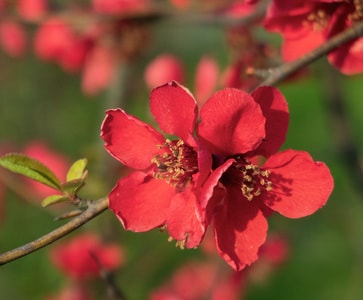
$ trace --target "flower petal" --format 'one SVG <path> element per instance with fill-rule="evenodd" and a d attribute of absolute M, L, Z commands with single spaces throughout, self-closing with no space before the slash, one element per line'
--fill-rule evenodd
<path fill-rule="evenodd" d="M 174 187 L 173 187 L 162 180 L 156 179 L 142 172 L 134 172 L 124 178 L 119 180 L 117 184 L 111 192 L 109 196 L 110 203 L 109 204 L 110 209 L 114 212 L 123 225 L 125 229 L 137 232 L 147 231 L 165 224 L 168 209 L 171 200 L 174 195 L 175 191 Z"/>
<path fill-rule="evenodd" d="M 127 114 L 121 109 L 114 109 L 106 111 L 106 116 L 101 127 L 101 136 L 105 142 L 105 148 L 110 154 L 122 163 L 129 167 L 137 169 L 144 169 L 150 166 L 152 158 L 154 157 L 159 150 L 157 146 L 164 144 L 165 140 L 163 136 L 150 126 L 134 117 Z"/>
<path fill-rule="evenodd" d="M 261 87 L 253 92 L 252 96 L 260 105 L 263 113 L 266 119 L 266 126 L 265 124 L 266 136 L 264 140 L 263 140 L 256 151 L 256 153 L 267 157 L 277 152 L 285 141 L 286 136 L 288 128 L 289 120 L 289 115 L 287 103 L 283 95 L 276 88 L 272 87 Z"/>
<path fill-rule="evenodd" d="M 298 38 L 290 39 L 285 39 L 282 46 L 282 57 L 285 62 L 289 62 L 299 58 L 315 49 L 326 41 L 325 31 L 315 31 L 311 28 L 305 35 L 301 36 L 297 39 Z M 296 34 L 300 34 L 297 31 Z"/>
<path fill-rule="evenodd" d="M 214 188 L 218 185 L 219 181 L 222 176 L 227 170 L 235 161 L 234 159 L 229 159 L 213 171 L 208 178 L 204 184 L 201 193 L 200 200 L 201 206 L 202 208 L 206 208 L 209 203 L 209 201 L 212 197 L 214 192 Z"/>
<path fill-rule="evenodd" d="M 262 167 L 271 171 L 269 179 L 272 183 L 272 191 L 264 193 L 264 199 L 265 205 L 285 216 L 291 218 L 300 218 L 312 214 L 326 203 L 332 191 L 334 185 L 332 176 L 327 166 L 321 162 L 315 162 L 307 152 L 290 150 L 286 150 L 278 153 L 270 157 Z"/>
<path fill-rule="evenodd" d="M 225 156 L 245 153 L 254 150 L 261 142 L 265 135 L 265 118 L 262 113 L 260 106 L 250 95 L 243 91 L 231 88 L 226 88 L 217 92 L 210 98 L 206 102 L 201 109 L 200 115 L 201 121 L 198 127 L 198 134 L 201 140 L 206 146 L 210 152 L 220 155 Z"/>
<path fill-rule="evenodd" d="M 193 248 L 199 245 L 204 235 L 205 230 L 205 226 L 203 220 L 202 214 L 198 200 L 195 194 L 191 189 L 188 189 L 183 192 L 175 194 L 172 200 L 169 208 L 166 222 L 168 231 L 171 236 L 176 240 L 182 241 L 182 240 L 186 239 L 186 244 L 185 244 L 187 248 Z"/>
<path fill-rule="evenodd" d="M 225 204 L 220 206 L 215 209 L 215 235 L 217 248 L 220 255 L 232 268 L 238 271 L 251 264 L 257 260 L 259 247 L 265 242 L 268 226 L 267 221 L 263 214 L 255 203 L 247 201 L 245 198 L 241 197 L 241 192 L 237 189 L 229 188 L 226 195 Z"/>
<path fill-rule="evenodd" d="M 336 50 L 332 52 L 328 55 L 328 61 L 337 68 L 344 74 L 349 75 L 353 75 L 362 72 L 363 68 L 363 38 L 360 38 L 345 44 L 341 46 Z"/>
<path fill-rule="evenodd" d="M 199 191 L 201 187 L 208 178 L 210 173 L 211 173 L 213 161 L 212 160 L 212 156 L 210 152 L 206 149 L 199 145 L 197 153 L 198 157 L 198 173 L 195 174 L 193 180 L 194 178 L 196 183 L 195 186 Z"/>
<path fill-rule="evenodd" d="M 160 129 L 169 134 L 176 135 L 182 139 L 188 144 L 193 147 L 195 144 L 193 134 L 198 111 L 196 101 L 188 90 L 180 85 L 176 81 L 172 81 L 167 84 L 156 88 L 151 91 L 150 102 L 151 111 L 160 126 Z"/>

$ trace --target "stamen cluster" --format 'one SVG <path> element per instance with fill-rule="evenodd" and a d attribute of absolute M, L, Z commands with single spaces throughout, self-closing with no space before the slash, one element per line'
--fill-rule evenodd
<path fill-rule="evenodd" d="M 353 0 L 353 3 L 354 9 L 353 13 L 352 13 L 348 15 L 348 19 L 353 22 L 357 22 L 361 20 L 362 20 L 363 16 L 363 1 L 361 0 Z"/>
<path fill-rule="evenodd" d="M 260 196 L 263 190 L 268 191 L 272 191 L 272 182 L 268 178 L 271 173 L 267 170 L 262 169 L 258 166 L 253 164 L 243 157 L 241 156 L 236 156 L 235 159 L 236 160 L 225 174 L 225 180 L 227 184 L 231 183 L 235 184 L 240 187 L 240 189 L 243 195 L 248 201 L 252 201 L 254 197 Z"/>
<path fill-rule="evenodd" d="M 166 152 L 157 155 L 151 160 L 156 166 L 153 173 L 154 178 L 159 179 L 163 179 L 168 183 L 173 185 L 182 190 L 186 184 L 190 182 L 192 178 L 192 175 L 198 172 L 197 154 L 193 148 L 187 145 L 181 140 L 172 140 L 166 139 L 165 144 L 159 147 Z"/>
<path fill-rule="evenodd" d="M 307 17 L 305 22 L 307 22 L 305 24 L 309 23 L 309 22 L 313 24 L 313 30 L 316 31 L 322 30 L 325 29 L 328 24 L 329 17 L 330 17 L 324 10 L 320 9 L 319 10 L 311 12 Z"/>

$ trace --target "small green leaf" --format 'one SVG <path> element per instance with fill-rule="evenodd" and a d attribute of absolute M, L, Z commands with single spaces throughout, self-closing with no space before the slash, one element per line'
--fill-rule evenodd
<path fill-rule="evenodd" d="M 72 165 L 69 170 L 67 174 L 66 179 L 67 182 L 80 179 L 84 179 L 87 173 L 85 170 L 85 169 L 87 165 L 87 159 L 80 159 L 75 162 Z"/>
<path fill-rule="evenodd" d="M 66 201 L 69 201 L 69 198 L 63 195 L 51 195 L 44 199 L 41 203 L 42 207 L 47 207 L 47 206 L 55 204 Z"/>
<path fill-rule="evenodd" d="M 0 165 L 5 168 L 15 173 L 21 174 L 29 178 L 37 181 L 48 186 L 53 188 L 57 190 L 61 190 L 61 185 L 60 181 L 54 173 L 46 166 L 37 160 L 20 153 L 10 153 L 0 157 Z"/>
<path fill-rule="evenodd" d="M 83 179 L 74 179 L 76 180 L 69 181 L 63 184 L 62 185 L 62 190 L 67 193 L 69 194 L 73 194 L 73 195 L 78 192 L 80 188 L 84 186 L 85 183 Z"/>

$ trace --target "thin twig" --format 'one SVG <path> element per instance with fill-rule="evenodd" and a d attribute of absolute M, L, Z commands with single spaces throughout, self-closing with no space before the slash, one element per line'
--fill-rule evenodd
<path fill-rule="evenodd" d="M 50 244 L 73 231 L 89 221 L 107 209 L 108 205 L 108 198 L 106 197 L 95 201 L 91 201 L 87 209 L 81 214 L 70 221 L 49 233 L 35 240 L 17 248 L 11 250 L 0 255 L 0 266 L 34 252 Z"/>
<path fill-rule="evenodd" d="M 332 51 L 343 44 L 359 37 L 363 35 L 363 22 L 360 22 L 341 33 L 335 36 L 330 39 L 325 43 L 314 50 L 306 54 L 300 58 L 270 70 L 270 74 L 268 78 L 259 84 L 259 86 L 270 86 L 275 85 L 282 80 L 299 70 Z"/>

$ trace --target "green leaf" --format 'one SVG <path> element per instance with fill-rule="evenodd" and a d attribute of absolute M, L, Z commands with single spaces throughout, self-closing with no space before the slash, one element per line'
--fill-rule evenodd
<path fill-rule="evenodd" d="M 29 178 L 39 182 L 53 188 L 57 190 L 61 190 L 61 185 L 60 181 L 54 173 L 46 166 L 37 160 L 20 153 L 10 153 L 0 157 L 0 165 L 5 168 L 15 173 L 21 174 Z"/>
<path fill-rule="evenodd" d="M 62 184 L 62 190 L 67 193 L 73 195 L 78 192 L 80 188 L 84 186 L 85 183 L 83 179 L 74 179 L 76 180 L 69 181 Z"/>
<path fill-rule="evenodd" d="M 44 199 L 41 203 L 42 207 L 47 207 L 47 206 L 55 204 L 66 201 L 69 201 L 69 198 L 67 196 L 61 195 L 51 195 Z"/>
<path fill-rule="evenodd" d="M 67 174 L 66 179 L 67 182 L 75 180 L 84 179 L 87 174 L 87 170 L 86 172 L 85 169 L 87 165 L 87 159 L 80 159 L 75 162 L 72 165 L 69 170 Z"/>

